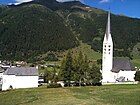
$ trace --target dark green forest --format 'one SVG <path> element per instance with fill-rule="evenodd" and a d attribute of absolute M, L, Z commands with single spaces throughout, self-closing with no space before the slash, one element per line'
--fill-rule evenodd
<path fill-rule="evenodd" d="M 38 60 L 36 56 L 43 54 L 49 51 L 63 51 L 68 49 L 73 48 L 79 45 L 79 41 L 91 45 L 93 50 L 100 52 L 102 51 L 102 42 L 106 26 L 107 16 L 107 12 L 99 9 L 90 7 L 81 3 L 78 1 L 68 2 L 64 3 L 60 3 L 54 0 L 36 0 L 31 2 L 18 5 L 10 5 L 8 6 L 0 5 L 0 59 L 15 60 L 29 60 L 33 61 Z M 114 56 L 124 56 L 128 57 L 133 58 L 132 50 L 135 45 L 140 42 L 140 19 L 133 18 L 117 15 L 111 14 L 111 31 L 114 43 Z"/>
<path fill-rule="evenodd" d="M 22 7 L 18 7 L 10 9 L 7 11 L 3 12 L 0 16 L 1 21 L 0 26 L 0 46 L 1 58 L 6 59 L 17 59 L 25 60 L 31 57 L 37 56 L 38 54 L 47 52 L 48 51 L 54 51 L 67 49 L 72 48 L 78 45 L 78 42 L 71 30 L 69 30 L 69 27 L 64 24 L 64 20 L 61 18 L 55 13 L 47 8 L 43 6 L 37 5 L 32 5 L 34 4 Z"/>

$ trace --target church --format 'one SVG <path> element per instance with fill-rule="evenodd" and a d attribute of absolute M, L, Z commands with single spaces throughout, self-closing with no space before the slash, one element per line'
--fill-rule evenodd
<path fill-rule="evenodd" d="M 103 52 L 102 59 L 102 78 L 103 76 L 102 82 L 103 84 L 110 83 L 128 82 L 132 82 L 136 81 L 134 79 L 136 71 L 134 67 L 131 63 L 129 58 L 113 58 L 113 42 L 111 34 L 110 25 L 110 12 L 108 12 L 108 18 L 107 23 L 106 30 L 103 42 L 103 50 L 102 54 Z"/>

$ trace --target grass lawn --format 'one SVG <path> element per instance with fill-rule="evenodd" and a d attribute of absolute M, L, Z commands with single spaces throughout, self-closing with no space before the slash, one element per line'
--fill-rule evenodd
<path fill-rule="evenodd" d="M 46 88 L 45 86 L 37 88 L 25 89 L 17 89 L 9 91 L 4 92 L 0 92 L 0 105 L 140 105 L 140 84 L 138 85 L 111 85 L 105 86 L 83 87 L 79 87 L 53 88 Z"/>

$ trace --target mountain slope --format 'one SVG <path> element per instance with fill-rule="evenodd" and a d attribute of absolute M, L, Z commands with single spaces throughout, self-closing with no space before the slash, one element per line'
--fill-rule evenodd
<path fill-rule="evenodd" d="M 0 7 L 6 9 L 1 9 L 0 16 L 0 49 L 1 59 L 20 60 L 33 60 L 31 61 L 40 60 L 36 56 L 43 54 L 49 51 L 61 51 L 73 48 L 79 45 L 79 40 L 90 45 L 92 49 L 96 51 L 101 52 L 102 48 L 102 41 L 104 34 L 106 25 L 107 17 L 107 12 L 96 8 L 92 8 L 77 1 L 70 2 L 60 3 L 55 0 L 36 0 L 31 2 L 22 4 L 15 6 L 15 5 Z M 127 56 L 132 58 L 134 53 L 130 53 L 133 51 L 134 47 L 140 40 L 140 19 L 135 19 L 127 17 L 116 15 L 111 14 L 111 31 L 114 42 L 114 56 Z"/>
<path fill-rule="evenodd" d="M 94 50 L 99 51 L 101 52 L 102 48 L 102 41 L 104 34 L 106 25 L 107 17 L 107 12 L 101 10 L 96 8 L 92 8 L 85 5 L 86 6 L 80 5 L 82 6 L 77 5 L 73 5 L 71 8 L 75 10 L 57 10 L 57 13 L 61 15 L 64 19 L 66 22 L 71 28 L 79 37 L 82 41 L 91 45 Z M 139 29 L 140 23 L 140 19 L 136 19 L 123 16 L 115 15 L 111 14 L 111 31 L 114 42 L 114 47 L 115 47 L 114 51 L 114 55 L 117 56 L 127 56 L 131 58 L 133 57 L 132 52 L 134 46 L 139 42 L 140 42 L 140 27 Z M 69 2 L 66 4 L 70 4 L 74 2 Z"/>
<path fill-rule="evenodd" d="M 26 59 L 32 56 L 49 51 L 49 50 L 54 51 L 68 49 L 74 47 L 78 45 L 78 42 L 74 35 L 64 23 L 60 16 L 56 14 L 49 9 L 41 5 L 35 4 L 30 4 L 30 5 L 14 8 L 11 9 L 5 12 L 0 15 L 0 45 L 1 57 L 5 59 L 5 58 L 9 59 L 12 58 L 23 59 L 21 58 Z"/>

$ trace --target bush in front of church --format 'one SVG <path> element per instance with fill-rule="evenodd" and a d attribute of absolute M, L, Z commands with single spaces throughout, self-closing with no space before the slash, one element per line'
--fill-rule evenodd
<path fill-rule="evenodd" d="M 134 79 L 136 80 L 134 81 L 139 81 L 140 83 L 140 71 L 136 71 Z"/>
<path fill-rule="evenodd" d="M 61 84 L 53 83 L 51 83 L 47 85 L 47 88 L 58 88 L 62 87 Z"/>

